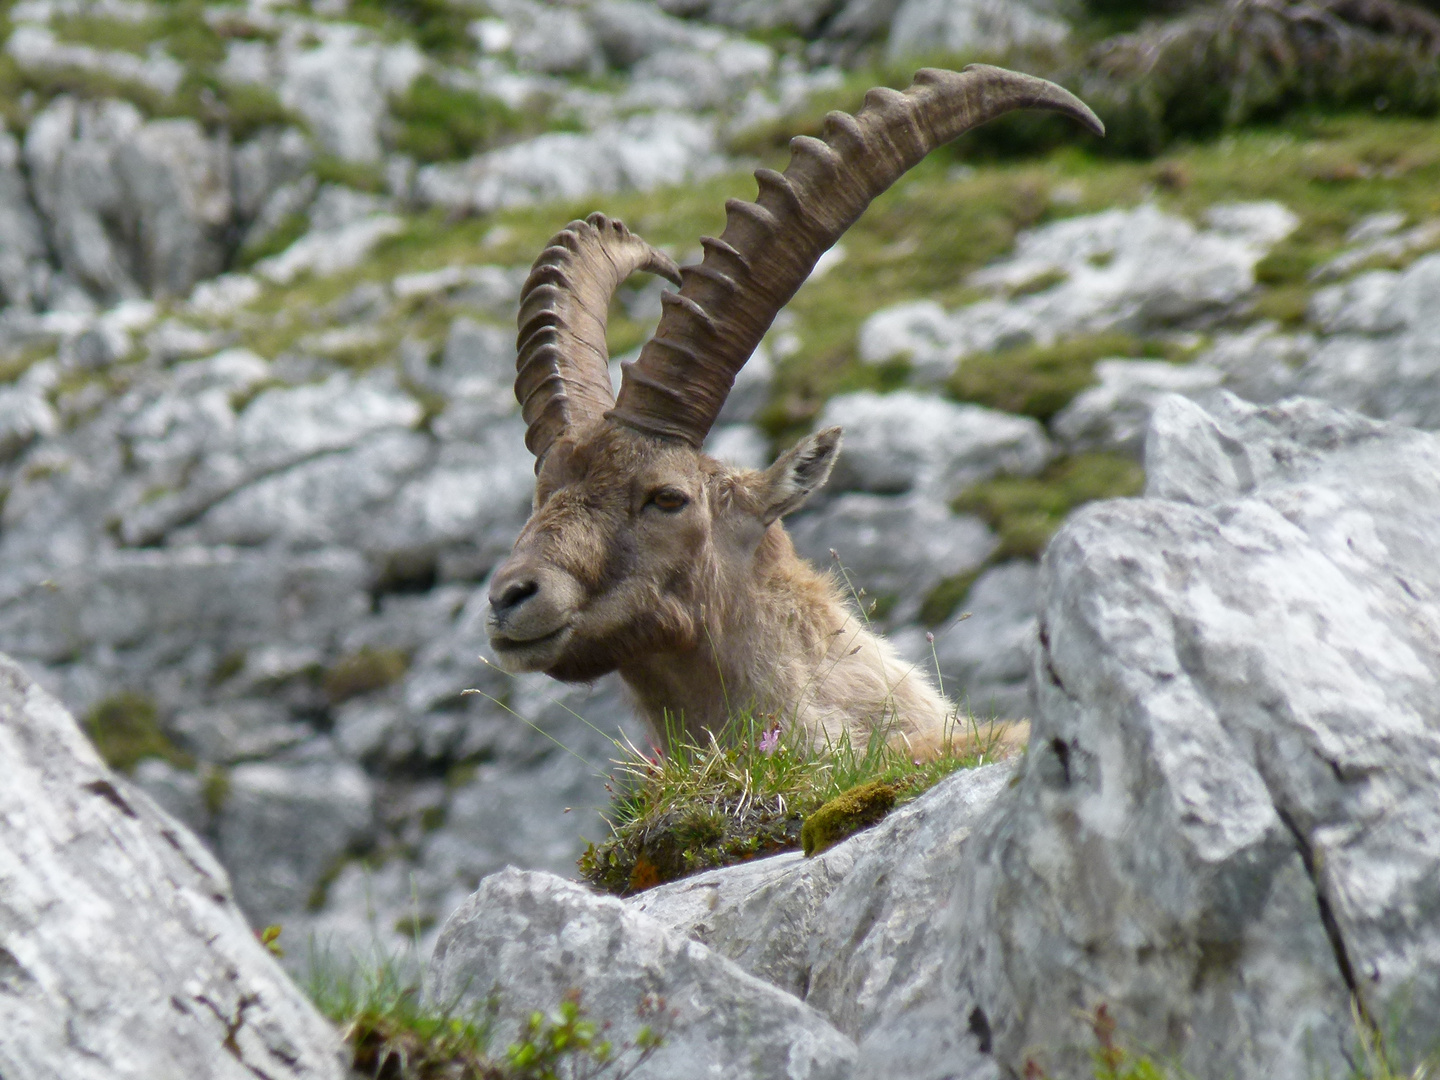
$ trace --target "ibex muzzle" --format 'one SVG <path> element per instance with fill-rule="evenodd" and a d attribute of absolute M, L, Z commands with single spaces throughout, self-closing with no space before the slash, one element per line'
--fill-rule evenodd
<path fill-rule="evenodd" d="M 859 114 L 830 113 L 822 139 L 796 138 L 785 174 L 759 169 L 757 202 L 729 201 L 723 235 L 702 240 L 704 260 L 682 269 L 617 222 L 598 214 L 566 226 L 539 257 L 522 291 L 516 389 L 538 466 L 533 514 L 491 584 L 490 641 L 502 664 L 511 671 L 542 671 L 565 681 L 587 681 L 618 670 L 659 738 L 670 720 L 693 730 L 719 728 L 732 711 L 747 708 L 826 740 L 847 736 L 862 746 L 875 731 L 913 743 L 939 739 L 952 709 L 925 678 L 857 620 L 832 581 L 797 557 L 780 521 L 826 481 L 841 443 L 838 428 L 809 435 L 765 471 L 731 469 L 700 452 L 738 372 L 818 260 L 881 192 L 934 148 L 987 120 L 1020 107 L 1065 112 L 1098 133 L 1104 128 L 1078 98 L 1044 80 L 975 64 L 962 73 L 923 69 L 907 91 L 871 90 Z M 660 324 L 612 398 L 605 338 L 607 308 L 616 288 L 637 269 L 660 274 L 681 287 L 665 294 Z"/>

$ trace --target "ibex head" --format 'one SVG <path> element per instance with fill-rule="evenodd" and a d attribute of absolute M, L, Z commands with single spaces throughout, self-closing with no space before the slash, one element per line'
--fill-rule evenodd
<path fill-rule="evenodd" d="M 824 139 L 796 138 L 785 174 L 759 169 L 757 202 L 728 201 L 726 228 L 719 239 L 703 238 L 703 262 L 684 268 L 599 213 L 568 225 L 539 257 L 522 292 L 516 390 L 528 426 L 527 445 L 538 459 L 533 514 L 491 584 L 490 643 L 510 671 L 544 671 L 564 681 L 583 681 L 620 669 L 643 696 L 686 696 L 684 682 L 706 681 L 699 668 L 656 670 L 654 657 L 716 651 L 715 635 L 747 605 L 761 622 L 795 622 L 810 590 L 789 564 L 799 564 L 779 521 L 826 481 L 841 442 L 838 428 L 807 437 L 764 472 L 731 469 L 700 452 L 738 372 L 817 262 L 874 199 L 934 148 L 1002 113 L 1026 107 L 1063 111 L 1097 132 L 1104 128 L 1078 98 L 1043 80 L 977 64 L 960 73 L 926 68 L 907 91 L 871 90 L 857 116 L 834 112 L 825 119 Z M 661 274 L 682 287 L 666 294 L 659 328 L 633 364 L 626 365 L 618 397 L 612 397 L 605 340 L 606 309 L 616 288 L 636 269 Z M 783 661 L 762 656 L 743 660 L 742 668 Z"/>

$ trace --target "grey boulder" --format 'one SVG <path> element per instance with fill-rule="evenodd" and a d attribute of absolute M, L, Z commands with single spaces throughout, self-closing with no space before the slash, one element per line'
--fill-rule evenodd
<path fill-rule="evenodd" d="M 259 944 L 232 899 L 226 874 L 197 840 L 140 791 L 106 769 L 69 715 L 10 659 L 0 657 L 0 752 L 6 772 L 0 793 L 0 956 L 0 1072 L 9 1080 L 185 1080 L 196 1077 L 340 1080 L 349 1075 L 338 1036 Z"/>
<path fill-rule="evenodd" d="M 582 991 L 581 1003 L 592 1018 L 610 1024 L 609 1037 L 618 1045 L 634 1037 L 642 1022 L 647 1001 L 671 1011 L 665 1045 L 633 1075 L 644 1080 L 700 1078 L 846 1078 L 851 1073 L 855 1046 L 800 1000 L 746 973 L 730 961 L 612 897 L 598 897 L 582 886 L 548 874 L 509 869 L 490 876 L 449 920 L 440 935 L 427 972 L 426 991 L 430 1000 L 456 1007 L 483 1003 L 493 994 L 498 1006 L 493 1037 L 500 1046 L 515 1040 L 532 1010 L 550 1011 L 572 987 Z"/>
<path fill-rule="evenodd" d="M 828 488 L 836 491 L 856 490 L 891 495 L 917 489 L 946 501 L 970 486 L 1000 474 L 1031 475 L 1040 471 L 1053 453 L 1042 426 L 1036 420 L 909 391 L 881 394 L 863 391 L 831 398 L 817 422 L 817 427 L 842 426 L 845 439 Z"/>
<path fill-rule="evenodd" d="M 1020 1072 L 1031 1057 L 1053 1077 L 1091 1076 L 1089 1014 L 1104 1003 L 1126 1038 L 1198 1077 L 1341 1075 L 1357 1043 L 1350 1001 L 1387 1030 L 1387 1049 L 1402 1074 L 1432 1048 L 1440 1002 L 1440 802 L 1440 583 L 1433 546 L 1440 529 L 1440 439 L 1297 398 L 1263 410 L 1223 395 L 1207 410 L 1181 397 L 1166 398 L 1156 410 L 1147 444 L 1148 498 L 1095 504 L 1078 512 L 1051 544 L 1043 563 L 1032 742 L 1016 787 L 969 839 L 948 916 L 949 954 L 934 1007 L 963 1018 L 1005 1069 Z M 931 1065 L 952 1051 L 936 1037 Z"/>

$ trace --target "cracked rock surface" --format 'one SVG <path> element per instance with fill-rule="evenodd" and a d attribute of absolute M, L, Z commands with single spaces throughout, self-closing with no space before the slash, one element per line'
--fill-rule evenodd
<path fill-rule="evenodd" d="M 508 869 L 493 875 L 452 916 L 441 933 L 427 976 L 427 993 L 437 1002 L 483 1002 L 493 987 L 498 1005 L 495 1033 L 498 1044 L 516 1039 L 531 1011 L 550 1008 L 570 988 L 579 988 L 589 1015 L 609 1023 L 608 1033 L 618 1047 L 633 1037 L 643 1021 L 644 999 L 657 994 L 673 1015 L 663 1047 L 633 1075 L 642 1080 L 677 1077 L 770 1078 L 793 1080 L 843 1080 L 851 1074 L 855 1046 L 815 1011 L 791 995 L 744 971 L 740 966 L 613 897 L 598 897 L 584 887 L 549 874 Z"/>
<path fill-rule="evenodd" d="M 1382 1026 L 1392 1063 L 1404 1075 L 1435 1046 L 1440 996 L 1440 632 L 1440 577 L 1432 554 L 1440 526 L 1440 438 L 1301 398 L 1262 408 L 1222 393 L 1204 407 L 1176 394 L 1158 402 L 1147 439 L 1147 495 L 1084 507 L 1058 534 L 1040 567 L 1032 742 L 1024 759 L 954 776 L 880 824 L 811 861 L 788 855 L 663 886 L 628 903 L 796 995 L 859 1044 L 857 1077 L 1000 1078 L 1038 1067 L 1051 1077 L 1092 1077 L 1093 1011 L 1104 1004 L 1128 1043 L 1199 1078 L 1347 1075 L 1359 1049 L 1357 1024 Z"/>
<path fill-rule="evenodd" d="M 1190 1075 L 1300 1077 L 1343 1072 L 1355 1042 L 1349 996 L 1387 1028 L 1389 1050 L 1401 1065 L 1432 1049 L 1440 1003 L 1440 802 L 1440 581 L 1432 551 L 1440 528 L 1440 439 L 1301 399 L 1262 409 L 1223 395 L 1207 411 L 1181 397 L 1166 398 L 1157 409 L 1147 445 L 1148 497 L 1099 504 L 1079 512 L 1057 537 L 1043 561 L 1032 744 L 1015 791 L 977 832 L 956 877 L 945 1009 L 979 1017 L 997 1060 L 1013 1069 L 1042 1044 L 1049 1075 L 1088 1075 L 1086 1011 L 1104 1002 L 1137 1043 L 1178 1058 Z"/>
<path fill-rule="evenodd" d="M 232 896 L 227 874 L 196 839 L 141 792 L 105 767 L 66 711 L 8 658 L 0 657 L 0 754 L 6 772 L 0 792 L 0 1070 L 7 1080 L 187 1080 L 198 1077 L 288 1080 L 340 1080 L 348 1076 L 338 1036 L 256 940 Z"/>

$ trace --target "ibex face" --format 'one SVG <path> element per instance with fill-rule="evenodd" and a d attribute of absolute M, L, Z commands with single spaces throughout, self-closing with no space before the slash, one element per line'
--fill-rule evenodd
<path fill-rule="evenodd" d="M 819 259 L 880 193 L 936 146 L 1001 113 L 1031 106 L 1065 112 L 1098 132 L 1104 129 L 1082 102 L 1050 82 L 976 64 L 962 73 L 925 69 L 906 92 L 872 89 L 858 115 L 829 114 L 822 139 L 796 138 L 785 174 L 759 169 L 757 202 L 729 201 L 723 235 L 702 240 L 704 261 L 680 271 L 669 258 L 600 213 L 572 223 L 550 241 L 521 291 L 516 388 L 538 469 L 533 515 L 491 584 L 490 640 L 506 668 L 586 681 L 619 669 L 650 719 L 683 713 L 687 727 L 724 721 L 728 699 L 805 723 L 814 730 L 867 732 L 889 714 L 904 736 L 938 724 L 946 703 L 886 645 L 863 629 L 827 580 L 799 561 L 777 520 L 826 480 L 839 445 L 838 428 L 809 437 L 765 472 L 730 470 L 699 452 L 740 369 Z M 665 294 L 659 327 L 612 395 L 605 338 L 606 313 L 615 290 L 636 269 L 661 274 L 681 287 Z"/>
<path fill-rule="evenodd" d="M 606 422 L 574 439 L 556 440 L 537 475 L 535 509 L 512 554 L 491 580 L 490 641 L 502 665 L 510 671 L 543 671 L 565 681 L 588 681 L 633 663 L 642 654 L 691 652 L 702 644 L 707 610 L 744 591 L 758 548 L 782 515 L 799 506 L 827 478 L 839 446 L 840 429 L 829 429 L 803 441 L 764 472 L 732 469 L 684 444 L 647 436 Z"/>

